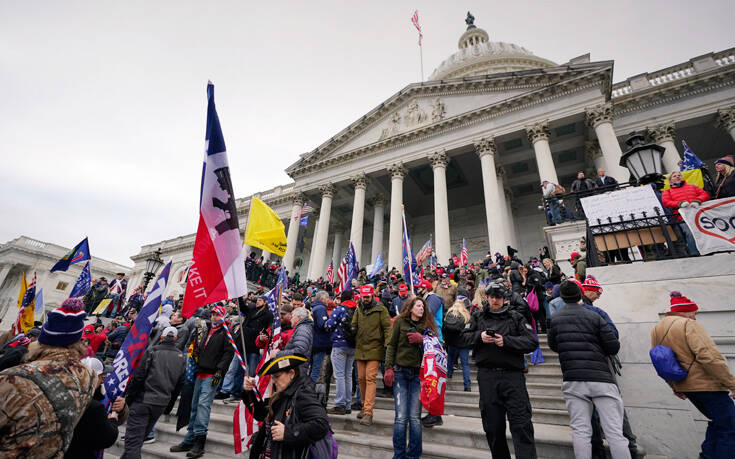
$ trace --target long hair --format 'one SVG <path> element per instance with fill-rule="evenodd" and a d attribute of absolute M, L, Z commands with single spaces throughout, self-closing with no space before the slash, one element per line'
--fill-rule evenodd
<path fill-rule="evenodd" d="M 437 327 L 433 315 L 429 313 L 427 305 L 423 298 L 418 297 L 414 297 L 409 300 L 405 302 L 400 314 L 401 315 L 397 316 L 405 319 L 411 320 L 411 311 L 414 305 L 417 301 L 421 301 L 424 305 L 422 317 L 419 320 L 425 328 L 429 328 L 433 333 L 438 334 Z"/>
<path fill-rule="evenodd" d="M 277 400 L 279 400 L 283 395 L 285 388 L 284 390 L 278 391 L 270 397 L 267 408 L 268 410 L 268 414 L 266 418 L 266 423 L 273 423 L 275 415 L 274 414 L 273 407 Z M 300 374 L 299 367 L 297 367 L 293 369 L 294 371 L 294 377 L 291 384 L 294 384 L 299 378 Z"/>
<path fill-rule="evenodd" d="M 458 299 L 451 307 L 447 312 L 447 315 L 460 315 L 464 319 L 465 323 L 468 323 L 470 319 L 470 315 L 464 302 Z"/>
<path fill-rule="evenodd" d="M 483 304 L 483 303 L 487 301 L 487 296 L 484 290 L 484 286 L 483 285 L 479 285 L 475 290 L 475 292 L 472 303 L 475 305 L 478 305 L 481 309 Z"/>
<path fill-rule="evenodd" d="M 723 164 L 724 168 L 724 173 L 717 172 L 716 179 L 714 180 L 719 181 L 720 177 L 725 178 L 731 175 L 735 169 L 735 168 L 726 164 Z"/>

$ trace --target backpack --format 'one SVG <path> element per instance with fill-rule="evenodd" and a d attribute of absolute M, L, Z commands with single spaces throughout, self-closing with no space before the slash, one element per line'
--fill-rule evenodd
<path fill-rule="evenodd" d="M 443 329 L 444 333 L 454 334 L 456 335 L 460 334 L 465 327 L 465 322 L 463 318 L 460 314 L 449 314 L 444 318 Z"/>
<path fill-rule="evenodd" d="M 539 309 L 539 301 L 537 296 L 535 292 L 535 290 L 530 290 L 532 291 L 528 293 L 525 298 L 531 312 L 537 312 Z"/>
<path fill-rule="evenodd" d="M 687 378 L 689 370 L 685 370 L 679 363 L 673 351 L 670 347 L 661 344 L 672 327 L 677 322 L 673 322 L 669 327 L 664 335 L 658 345 L 654 346 L 649 352 L 652 363 L 658 375 L 667 382 L 680 382 Z M 694 362 L 693 361 L 689 368 L 690 369 Z M 685 330 L 686 332 L 686 323 Z"/>
<path fill-rule="evenodd" d="M 550 194 L 553 196 L 557 196 L 565 194 L 566 192 L 565 188 L 562 186 L 557 184 L 553 184 L 555 188 L 553 192 Z"/>
<path fill-rule="evenodd" d="M 325 436 L 321 439 L 313 443 L 310 443 L 303 453 L 300 459 L 338 459 L 338 443 L 334 437 L 329 418 L 327 416 L 328 430 Z M 291 406 L 293 407 L 293 414 L 295 422 L 299 423 L 298 412 L 294 403 L 292 402 Z"/>
<path fill-rule="evenodd" d="M 346 311 L 345 317 L 342 322 L 342 327 L 343 335 L 348 344 L 353 348 L 356 344 L 356 335 L 352 327 L 352 321 L 357 307 L 352 308 L 348 307 L 345 307 Z"/>

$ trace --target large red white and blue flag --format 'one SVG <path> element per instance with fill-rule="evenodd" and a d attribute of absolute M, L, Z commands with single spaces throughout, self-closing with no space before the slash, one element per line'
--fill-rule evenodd
<path fill-rule="evenodd" d="M 422 30 L 420 26 L 419 21 L 418 10 L 415 10 L 411 18 L 411 21 L 415 27 L 418 31 L 419 35 L 419 41 L 418 43 L 420 47 L 421 45 L 422 39 L 423 37 Z"/>
<path fill-rule="evenodd" d="M 468 263 L 468 253 L 465 242 L 465 240 L 463 237 L 461 253 L 459 260 L 459 266 L 466 266 Z"/>
<path fill-rule="evenodd" d="M 338 293 L 346 290 L 350 290 L 352 279 L 356 277 L 359 271 L 354 246 L 351 241 L 347 252 L 343 258 L 337 272 L 337 276 L 338 284 L 335 290 Z"/>
<path fill-rule="evenodd" d="M 402 249 L 403 267 L 404 277 L 408 283 L 409 279 L 412 283 L 411 285 L 418 285 L 419 281 L 417 269 L 417 261 L 411 249 L 410 238 L 406 222 L 405 211 L 402 214 Z"/>
<path fill-rule="evenodd" d="M 423 264 L 425 260 L 431 256 L 432 250 L 432 237 L 430 237 L 418 252 L 416 255 L 416 261 L 419 266 Z"/>
<path fill-rule="evenodd" d="M 247 285 L 239 224 L 234 194 L 230 176 L 226 149 L 214 101 L 214 85 L 210 82 L 207 87 L 208 103 L 204 163 L 202 173 L 200 196 L 200 215 L 193 253 L 192 263 L 189 269 L 182 311 L 183 315 L 188 318 L 200 307 L 215 302 L 239 297 L 247 294 Z"/>

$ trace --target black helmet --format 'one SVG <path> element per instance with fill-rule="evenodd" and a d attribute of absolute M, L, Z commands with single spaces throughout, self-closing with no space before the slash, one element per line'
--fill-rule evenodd
<path fill-rule="evenodd" d="M 493 281 L 485 286 L 485 292 L 488 297 L 500 297 L 504 298 L 507 292 L 507 289 L 503 283 L 499 281 Z"/>

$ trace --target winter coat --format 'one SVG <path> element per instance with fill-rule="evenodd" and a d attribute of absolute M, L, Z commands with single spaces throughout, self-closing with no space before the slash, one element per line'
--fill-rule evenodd
<path fill-rule="evenodd" d="M 447 305 L 444 298 L 433 292 L 430 292 L 425 295 L 424 300 L 429 311 L 429 312 L 433 314 L 438 331 L 438 335 L 439 341 L 443 343 L 442 326 L 444 314 L 444 311 L 450 308 L 452 304 Z"/>
<path fill-rule="evenodd" d="M 324 327 L 326 331 L 330 332 L 330 338 L 333 347 L 341 347 L 354 348 L 354 346 L 349 344 L 344 335 L 344 331 L 345 327 L 351 327 L 351 322 L 348 321 L 348 308 L 352 312 L 354 318 L 355 309 L 357 306 L 355 302 L 351 300 L 346 300 L 336 307 L 326 322 Z"/>
<path fill-rule="evenodd" d="M 244 321 L 238 332 L 233 337 L 234 341 L 241 347 L 242 339 L 239 334 L 243 332 L 245 344 L 245 351 L 250 354 L 260 353 L 255 341 L 260 332 L 272 327 L 274 318 L 272 313 L 266 304 L 259 310 L 256 308 L 246 308 L 244 315 Z"/>
<path fill-rule="evenodd" d="M 394 365 L 416 369 L 421 367 L 423 352 L 423 346 L 421 343 L 417 344 L 412 344 L 408 342 L 407 333 L 411 332 L 424 333 L 426 329 L 422 323 L 415 322 L 409 318 L 399 317 L 394 320 L 386 351 L 385 364 L 385 368 L 393 368 Z"/>
<path fill-rule="evenodd" d="M 143 356 L 140 364 L 128 386 L 126 397 L 130 404 L 141 401 L 147 405 L 164 406 L 168 405 L 172 394 L 177 386 L 183 385 L 186 360 L 186 355 L 177 347 L 175 342 L 169 341 L 163 341 L 148 349 Z"/>
<path fill-rule="evenodd" d="M 69 348 L 41 345 L 39 349 L 32 348 L 29 352 L 33 353 L 32 361 L 0 372 L 0 398 L 3 402 L 3 408 L 0 412 L 0 457 L 49 458 L 61 458 L 71 442 L 75 426 L 88 406 L 97 385 L 98 376 L 89 368 L 82 364 L 78 352 Z"/>
<path fill-rule="evenodd" d="M 114 358 L 119 350 L 125 339 L 129 331 L 129 327 L 126 325 L 120 325 L 108 335 L 107 334 L 107 338 L 110 342 L 105 355 L 108 357 Z"/>
<path fill-rule="evenodd" d="M 607 313 L 603 310 L 593 305 L 587 297 L 583 296 L 583 307 L 594 312 L 598 314 L 603 318 L 610 328 L 616 337 L 619 338 L 619 333 L 614 323 Z"/>
<path fill-rule="evenodd" d="M 518 269 L 511 269 L 509 273 L 509 281 L 511 284 L 511 288 L 512 292 L 517 293 L 521 293 L 525 292 L 525 286 L 523 285 L 524 279 L 522 275 Z"/>
<path fill-rule="evenodd" d="M 194 351 L 197 356 L 197 367 L 196 372 L 200 374 L 214 374 L 219 371 L 224 375 L 228 369 L 234 354 L 234 350 L 230 343 L 223 327 L 221 327 L 214 332 L 207 343 L 208 333 L 202 333 L 197 340 Z"/>
<path fill-rule="evenodd" d="M 101 401 L 104 397 L 98 388 L 75 428 L 72 440 L 69 448 L 64 455 L 64 459 L 95 459 L 99 457 L 98 452 L 110 447 L 115 444 L 118 436 L 118 427 L 124 420 L 123 413 L 119 414 L 118 420 L 108 419 L 108 413 Z"/>
<path fill-rule="evenodd" d="M 397 295 L 392 301 L 391 306 L 389 310 L 391 317 L 394 317 L 400 314 L 404 303 L 408 298 L 408 294 L 404 297 Z"/>
<path fill-rule="evenodd" d="M 325 409 L 318 400 L 311 378 L 295 378 L 292 382 L 278 397 L 273 403 L 272 408 L 274 419 L 285 425 L 283 441 L 271 442 L 271 458 L 276 459 L 299 459 L 305 455 L 310 444 L 318 441 L 325 437 L 329 429 L 329 422 Z M 249 458 L 259 459 L 264 450 L 266 441 L 270 435 L 270 424 L 265 423 L 268 412 L 269 399 L 258 401 L 252 391 L 244 392 L 244 403 L 252 408 L 255 420 L 264 422 L 263 426 L 254 436 Z"/>
<path fill-rule="evenodd" d="M 564 381 L 585 381 L 611 383 L 616 383 L 609 364 L 608 356 L 616 355 L 620 348 L 620 342 L 603 318 L 596 312 L 589 310 L 578 304 L 567 303 L 551 317 L 548 338 L 549 347 L 559 355 Z"/>
<path fill-rule="evenodd" d="M 555 285 L 561 283 L 562 275 L 561 270 L 558 264 L 554 263 L 548 275 L 548 278 L 550 282 Z"/>
<path fill-rule="evenodd" d="M 695 185 L 688 184 L 684 181 L 682 181 L 683 185 L 679 187 L 672 187 L 664 191 L 662 195 L 662 201 L 663 205 L 674 210 L 679 208 L 680 203 L 685 202 L 691 203 L 693 201 L 705 202 L 709 200 L 710 198 L 709 194 L 701 188 Z"/>
<path fill-rule="evenodd" d="M 279 357 L 296 353 L 301 354 L 307 357 L 310 357 L 312 353 L 312 348 L 314 328 L 314 323 L 312 319 L 308 317 L 305 317 L 297 324 L 287 344 L 277 355 Z"/>
<path fill-rule="evenodd" d="M 572 182 L 571 187 L 571 191 L 574 192 L 586 191 L 594 189 L 595 185 L 593 181 L 587 178 L 582 179 L 576 179 Z"/>
<path fill-rule="evenodd" d="M 520 314 L 526 319 L 527 323 L 532 324 L 532 314 L 529 306 L 525 299 L 518 293 L 514 292 L 510 292 L 506 297 L 507 301 L 508 299 L 510 309 L 515 311 Z"/>
<path fill-rule="evenodd" d="M 715 182 L 715 194 L 714 199 L 719 199 L 731 197 L 735 197 L 735 171 L 728 176 L 721 178 Z"/>
<path fill-rule="evenodd" d="M 22 363 L 23 359 L 28 352 L 28 348 L 25 346 L 20 346 L 10 347 L 3 351 L 2 355 L 0 357 L 0 371 L 16 366 Z"/>
<path fill-rule="evenodd" d="M 703 326 L 697 321 L 674 315 L 670 315 L 663 318 L 653 329 L 651 333 L 651 346 L 662 344 L 672 349 L 679 363 L 688 373 L 687 378 L 679 382 L 668 382 L 674 391 L 681 392 L 735 391 L 735 379 L 725 360 L 717 349 L 716 345 Z"/>
<path fill-rule="evenodd" d="M 465 320 L 461 314 L 451 313 L 445 317 L 442 330 L 445 342 L 449 346 L 458 347 L 462 347 L 461 336 L 463 330 L 470 327 L 470 322 Z"/>
<path fill-rule="evenodd" d="M 98 305 L 100 301 L 106 297 L 109 290 L 107 284 L 97 283 L 91 288 L 87 291 L 83 297 L 83 301 L 86 311 L 92 312 Z"/>
<path fill-rule="evenodd" d="M 456 300 L 457 294 L 457 286 L 450 281 L 449 284 L 446 288 L 442 286 L 442 282 L 439 281 L 433 291 L 438 295 L 444 300 L 445 310 L 450 308 Z"/>
<path fill-rule="evenodd" d="M 356 333 L 356 345 L 355 360 L 362 360 L 383 361 L 385 356 L 385 349 L 389 343 L 391 325 L 390 320 L 390 316 L 387 310 L 382 304 L 377 303 L 373 300 L 367 306 L 361 303 L 358 308 L 353 317 L 352 326 Z"/>
<path fill-rule="evenodd" d="M 314 322 L 313 347 L 315 352 L 323 352 L 331 349 L 332 343 L 330 336 L 330 332 L 325 329 L 325 325 L 329 317 L 327 311 L 326 304 L 316 301 L 312 305 L 312 317 Z"/>
<path fill-rule="evenodd" d="M 524 354 L 534 351 L 539 345 L 538 340 L 523 316 L 510 308 L 507 304 L 495 312 L 485 303 L 482 310 L 475 312 L 470 319 L 470 326 L 464 329 L 459 340 L 460 347 L 472 347 L 474 359 L 478 367 L 491 368 L 499 368 L 522 371 L 524 367 Z M 503 337 L 504 345 L 499 347 L 493 343 L 482 343 L 481 332 L 491 330 Z"/>

